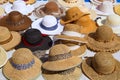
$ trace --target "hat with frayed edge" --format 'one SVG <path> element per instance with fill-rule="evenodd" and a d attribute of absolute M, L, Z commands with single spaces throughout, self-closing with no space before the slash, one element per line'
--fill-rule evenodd
<path fill-rule="evenodd" d="M 8 60 L 7 53 L 4 49 L 4 47 L 3 49 L 0 45 L 0 68 L 4 66 L 6 64 L 7 60 Z"/>
<path fill-rule="evenodd" d="M 47 15 L 42 18 L 40 18 L 32 23 L 32 28 L 35 28 L 41 31 L 42 34 L 52 35 L 61 34 L 61 32 L 62 32 L 64 27 L 63 27 L 55 17 L 51 15 Z"/>
<path fill-rule="evenodd" d="M 86 45 L 87 45 L 87 47 L 93 51 L 98 51 L 96 52 L 103 51 L 107 52 L 105 51 L 110 52 L 115 52 L 119 50 L 120 50 L 120 43 L 117 36 L 113 33 L 112 29 L 108 26 L 103 25 L 103 26 L 98 27 L 98 28 L 95 33 L 93 33 L 89 34 L 87 38 L 88 42 Z"/>
<path fill-rule="evenodd" d="M 34 52 L 34 51 L 41 50 L 47 50 L 53 45 L 53 41 L 52 40 L 49 36 L 45 35 L 47 36 L 43 36 L 39 30 L 35 29 L 31 28 L 33 29 L 28 29 L 27 31 L 22 34 L 22 40 L 19 45 L 15 47 L 16 49 L 21 48 L 25 48 L 23 47 L 28 48 Z"/>
<path fill-rule="evenodd" d="M 110 52 L 99 52 L 95 54 L 94 57 L 89 57 L 82 62 L 82 70 L 87 77 L 92 80 L 119 80 L 120 79 L 119 74 L 120 76 L 120 62 L 113 58 L 113 57 Z"/>
<path fill-rule="evenodd" d="M 41 73 L 41 67 L 42 63 L 41 62 L 38 58 L 34 56 L 30 50 L 26 48 L 21 48 L 19 49 L 18 49 L 14 52 L 12 56 L 7 62 L 3 68 L 3 74 L 4 74 L 6 78 L 14 80 L 30 80 L 34 79 L 40 75 Z"/>
<path fill-rule="evenodd" d="M 8 28 L 1 26 L 0 27 L 0 46 L 2 46 L 6 51 L 7 49 L 7 51 L 12 49 L 20 43 L 21 39 L 21 35 L 17 32 L 13 31 L 9 31 Z"/>
<path fill-rule="evenodd" d="M 81 58 L 74 56 L 71 55 L 70 50 L 71 49 L 67 48 L 69 47 L 63 44 L 57 44 L 59 45 L 55 45 L 50 49 L 48 61 L 47 61 L 42 65 L 43 69 L 51 71 L 60 71 L 70 69 L 79 65 L 80 65 L 81 61 Z"/>
<path fill-rule="evenodd" d="M 27 4 L 33 4 L 37 1 L 35 0 L 25 0 L 23 1 Z M 7 0 L 11 3 L 13 3 L 17 0 Z M 20 0 L 20 1 L 21 1 L 22 0 Z"/>
<path fill-rule="evenodd" d="M 0 25 L 3 26 L 7 27 L 9 30 L 14 31 L 21 31 L 26 29 L 30 27 L 32 22 L 30 18 L 25 15 L 23 15 L 19 12 L 17 11 L 13 11 L 11 12 L 7 15 L 0 19 Z"/>

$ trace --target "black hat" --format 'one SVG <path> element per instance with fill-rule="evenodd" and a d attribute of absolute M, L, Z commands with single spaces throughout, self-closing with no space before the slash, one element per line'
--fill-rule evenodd
<path fill-rule="evenodd" d="M 39 30 L 35 29 L 29 29 L 24 33 L 22 35 L 22 39 L 20 44 L 19 45 L 15 47 L 15 49 L 22 48 L 28 48 L 32 51 L 41 50 L 47 50 L 52 46 L 53 42 L 49 36 L 45 35 L 45 36 L 41 34 L 41 32 Z"/>

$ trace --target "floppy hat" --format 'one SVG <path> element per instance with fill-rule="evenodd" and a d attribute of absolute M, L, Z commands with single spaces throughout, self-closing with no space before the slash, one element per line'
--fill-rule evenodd
<path fill-rule="evenodd" d="M 65 40 L 78 42 L 83 43 L 87 43 L 87 39 L 85 38 L 85 34 L 82 34 L 81 32 L 82 28 L 79 26 L 75 24 L 66 24 L 64 27 L 64 29 L 62 33 L 60 34 L 62 35 L 55 35 L 54 38 L 56 39 L 60 39 Z"/>
<path fill-rule="evenodd" d="M 12 49 L 20 43 L 21 39 L 21 35 L 17 32 L 13 31 L 9 31 L 8 28 L 1 26 L 0 27 L 0 46 L 1 46 L 6 50 L 11 50 Z"/>
<path fill-rule="evenodd" d="M 32 28 L 35 28 L 41 31 L 42 34 L 53 35 L 59 34 L 63 31 L 63 27 L 64 28 L 54 16 L 50 15 L 47 15 L 42 18 L 37 19 L 37 20 L 32 23 Z"/>
<path fill-rule="evenodd" d="M 91 80 L 119 80 L 120 79 L 119 74 L 120 76 L 120 62 L 113 58 L 113 57 L 110 52 L 98 52 L 100 53 L 96 53 L 95 56 L 90 58 L 90 57 L 83 61 L 82 64 L 82 69 L 85 75 Z"/>
<path fill-rule="evenodd" d="M 0 6 L 0 18 L 2 18 L 3 17 L 5 13 L 4 8 Z"/>
<path fill-rule="evenodd" d="M 25 5 L 27 4 L 23 1 L 19 0 L 15 1 L 14 0 L 13 4 L 9 3 L 5 6 L 5 11 L 6 13 L 10 13 L 12 11 L 18 11 L 24 15 L 30 15 L 28 14 L 32 13 L 33 9 L 34 11 L 34 6 L 32 5 Z"/>
<path fill-rule="evenodd" d="M 26 4 L 34 4 L 36 1 L 37 0 L 23 0 Z M 8 0 L 10 3 L 14 3 L 16 0 Z M 21 1 L 21 0 L 17 0 L 20 1 Z"/>
<path fill-rule="evenodd" d="M 45 3 L 47 4 L 41 5 L 34 10 L 34 12 L 35 16 L 40 17 L 44 17 L 46 15 L 52 15 L 58 18 L 63 17 L 61 16 L 65 15 L 65 11 L 63 7 L 58 4 L 57 2 L 53 1 L 48 1 L 50 2 Z"/>
<path fill-rule="evenodd" d="M 4 26 L 8 28 L 9 30 L 16 31 L 21 31 L 26 29 L 30 27 L 32 22 L 30 18 L 25 15 L 23 15 L 19 12 L 17 11 L 13 11 L 11 12 L 7 15 L 0 19 L 0 26 Z"/>
<path fill-rule="evenodd" d="M 103 25 L 103 26 L 98 27 L 98 28 L 95 33 L 93 33 L 89 34 L 87 38 L 88 42 L 87 44 L 86 44 L 89 49 L 96 52 L 97 50 L 97 52 L 101 51 L 110 52 L 115 52 L 119 50 L 120 50 L 120 41 L 118 41 L 118 37 L 113 33 L 112 29 L 108 26 Z"/>
<path fill-rule="evenodd" d="M 7 57 L 7 53 L 0 45 L 0 68 L 4 66 L 6 63 L 8 59 Z"/>
<path fill-rule="evenodd" d="M 51 71 L 60 71 L 70 69 L 79 65 L 80 65 L 81 61 L 81 58 L 80 58 L 76 56 L 72 56 L 70 52 L 70 50 L 66 45 L 62 44 L 57 44 L 59 45 L 55 45 L 50 49 L 48 61 L 44 62 L 46 63 L 43 63 L 42 67 L 46 70 Z"/>
<path fill-rule="evenodd" d="M 14 52 L 12 56 L 7 62 L 3 68 L 3 73 L 5 76 L 7 78 L 11 80 L 35 80 L 35 78 L 37 78 L 41 73 L 41 67 L 42 63 L 41 62 L 38 58 L 34 56 L 30 50 L 26 48 L 21 48 L 19 49 L 18 49 Z"/>
<path fill-rule="evenodd" d="M 39 50 L 47 50 L 52 46 L 53 42 L 49 36 L 43 36 L 39 30 L 35 29 L 28 29 L 27 31 L 22 34 L 22 40 L 19 45 L 15 47 L 16 49 L 26 47 L 24 48 L 28 48 L 34 52 L 34 51 Z"/>

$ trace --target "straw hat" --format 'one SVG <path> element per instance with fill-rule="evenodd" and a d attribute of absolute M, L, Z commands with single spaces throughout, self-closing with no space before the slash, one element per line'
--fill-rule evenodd
<path fill-rule="evenodd" d="M 70 50 L 66 45 L 62 44 L 57 44 L 59 45 L 54 45 L 50 50 L 48 61 L 43 64 L 42 66 L 45 70 L 52 71 L 60 71 L 70 69 L 79 65 L 80 65 L 81 59 L 75 56 L 72 56 L 70 52 Z"/>
<path fill-rule="evenodd" d="M 35 28 L 41 31 L 42 34 L 53 35 L 59 34 L 63 31 L 63 27 L 55 17 L 51 15 L 47 15 L 42 18 L 37 19 L 37 20 L 32 23 L 32 28 Z"/>
<path fill-rule="evenodd" d="M 4 8 L 0 6 L 0 18 L 2 18 L 5 13 Z"/>
<path fill-rule="evenodd" d="M 114 5 L 113 9 L 115 13 L 119 15 L 120 17 L 120 4 L 115 4 L 117 5 Z"/>
<path fill-rule="evenodd" d="M 114 34 L 112 30 L 109 26 L 103 26 L 105 25 L 98 27 L 98 28 L 95 33 L 92 33 L 88 35 L 88 40 L 87 47 L 92 50 L 95 51 L 104 51 L 111 52 L 115 52 L 119 50 L 120 50 L 120 42 L 118 41 L 118 37 Z"/>
<path fill-rule="evenodd" d="M 8 79 L 13 80 L 35 80 L 35 78 L 37 78 L 41 73 L 41 67 L 42 63 L 41 62 L 38 58 L 34 56 L 30 50 L 26 48 L 19 48 L 21 49 L 17 49 L 13 54 L 12 57 L 8 60 L 6 64 L 3 68 L 3 73 Z"/>
<path fill-rule="evenodd" d="M 0 45 L 0 68 L 4 66 L 6 63 L 8 59 L 7 57 L 7 53 Z"/>
<path fill-rule="evenodd" d="M 12 12 L 13 11 L 18 11 L 24 15 L 30 15 L 34 9 L 34 6 L 32 5 L 26 5 L 26 3 L 25 2 L 20 0 L 17 0 L 12 3 L 14 4 L 8 3 L 5 7 L 5 12 L 8 13 Z"/>
<path fill-rule="evenodd" d="M 0 4 L 4 4 L 5 3 L 9 1 L 7 0 L 0 0 Z"/>
<path fill-rule="evenodd" d="M 62 33 L 60 34 L 62 35 L 58 35 L 54 36 L 54 38 L 59 39 L 65 40 L 78 42 L 83 43 L 87 43 L 87 41 L 85 37 L 85 34 L 80 33 L 82 29 L 81 28 L 81 27 L 75 24 L 66 24 L 64 27 L 64 29 Z"/>
<path fill-rule="evenodd" d="M 0 19 L 0 25 L 3 26 L 7 27 L 9 30 L 15 31 L 19 31 L 24 30 L 30 27 L 32 22 L 30 18 L 26 16 L 21 14 L 21 13 L 17 11 L 13 11 L 11 12 L 7 15 Z"/>
<path fill-rule="evenodd" d="M 66 15 L 65 16 L 63 16 L 63 18 L 60 19 L 60 22 L 61 24 L 67 24 L 67 23 L 70 23 L 70 22 L 77 21 L 81 17 L 85 15 L 86 15 L 86 13 L 83 13 L 78 7 L 72 7 L 66 11 Z M 88 13 L 87 14 L 88 14 Z"/>
<path fill-rule="evenodd" d="M 21 35 L 17 32 L 13 31 L 9 31 L 8 28 L 1 26 L 0 27 L 0 45 L 6 50 L 11 50 L 12 49 L 20 43 L 21 39 Z"/>
<path fill-rule="evenodd" d="M 100 53 L 96 53 L 94 57 L 88 58 L 82 62 L 82 69 L 85 75 L 89 78 L 91 79 L 89 80 L 119 80 L 120 79 L 119 74 L 120 76 L 120 62 L 119 62 L 115 59 L 113 57 L 110 52 L 98 52 Z"/>
<path fill-rule="evenodd" d="M 34 52 L 34 51 L 41 50 L 47 50 L 51 47 L 53 43 L 52 39 L 48 36 L 43 36 L 39 30 L 35 29 L 29 29 L 24 33 L 22 35 L 22 39 L 21 43 L 17 46 L 15 47 L 16 49 L 26 47 L 24 48 L 29 48 L 30 50 Z"/>
<path fill-rule="evenodd" d="M 23 1 L 27 4 L 33 4 L 37 1 L 35 0 L 25 0 Z M 11 3 L 13 3 L 17 0 L 7 0 Z M 20 1 L 21 1 L 22 0 L 20 0 Z"/>
<path fill-rule="evenodd" d="M 63 17 L 61 16 L 65 15 L 65 11 L 63 7 L 58 4 L 57 2 L 53 1 L 48 1 L 50 2 L 45 3 L 47 4 L 41 5 L 34 10 L 34 14 L 38 17 L 44 17 L 46 15 L 52 15 L 58 18 Z"/>

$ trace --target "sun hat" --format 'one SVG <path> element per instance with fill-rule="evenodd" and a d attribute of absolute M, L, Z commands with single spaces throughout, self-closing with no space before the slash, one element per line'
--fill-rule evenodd
<path fill-rule="evenodd" d="M 112 29 L 108 26 L 103 25 L 103 26 L 98 27 L 96 31 L 96 32 L 89 34 L 87 38 L 88 42 L 86 45 L 87 45 L 88 49 L 89 49 L 96 52 L 102 51 L 109 52 L 115 52 L 119 50 L 120 50 L 120 41 L 119 41 L 117 36 L 113 33 Z"/>
<path fill-rule="evenodd" d="M 21 35 L 17 32 L 13 31 L 9 31 L 8 28 L 1 26 L 0 27 L 0 46 L 2 46 L 6 51 L 7 49 L 7 51 L 12 49 L 20 43 L 21 39 Z"/>
<path fill-rule="evenodd" d="M 78 7 L 73 7 L 71 8 L 66 11 L 66 15 L 64 16 L 60 19 L 60 23 L 64 25 L 65 24 L 72 22 L 77 20 L 81 17 L 88 14 L 87 12 L 87 14 L 82 12 Z"/>
<path fill-rule="evenodd" d="M 13 11 L 11 12 L 7 15 L 0 19 L 0 26 L 4 26 L 8 28 L 9 30 L 16 31 L 21 31 L 26 29 L 30 27 L 32 22 L 30 18 L 25 15 L 23 15 L 19 12 L 17 11 Z"/>
<path fill-rule="evenodd" d="M 99 52 L 95 54 L 94 57 L 89 57 L 82 62 L 82 70 L 85 75 L 91 80 L 119 80 L 120 79 L 119 74 L 120 76 L 120 62 L 113 58 L 113 57 L 110 52 Z"/>
<path fill-rule="evenodd" d="M 26 48 L 21 48 L 19 49 L 18 49 L 14 52 L 12 56 L 7 62 L 3 68 L 3 73 L 5 76 L 7 78 L 11 80 L 35 80 L 35 78 L 37 78 L 41 73 L 41 66 L 42 64 L 40 60 L 32 54 L 31 50 L 30 50 Z"/>
<path fill-rule="evenodd" d="M 64 28 L 54 16 L 50 15 L 47 15 L 42 18 L 37 19 L 37 20 L 32 23 L 32 28 L 35 28 L 41 31 L 42 34 L 53 35 L 59 34 L 63 31 L 63 27 Z"/>
<path fill-rule="evenodd" d="M 36 1 L 37 0 L 23 0 L 26 4 L 34 4 Z M 16 0 L 8 0 L 10 3 L 14 3 Z M 17 0 L 18 1 L 22 1 L 21 0 Z"/>
<path fill-rule="evenodd" d="M 0 0 L 0 4 L 4 4 L 5 3 L 9 1 L 7 0 Z"/>
<path fill-rule="evenodd" d="M 27 48 L 31 49 L 30 50 L 34 52 L 34 51 L 41 50 L 47 50 L 51 47 L 53 43 L 52 39 L 48 36 L 46 35 L 47 36 L 43 36 L 39 30 L 35 29 L 31 29 L 33 28 L 29 29 L 22 34 L 22 39 L 19 45 L 15 47 L 16 49 L 21 48 L 25 48 L 23 47 Z"/>
<path fill-rule="evenodd" d="M 4 66 L 6 63 L 8 59 L 7 57 L 7 53 L 0 45 L 0 68 Z"/>
<path fill-rule="evenodd" d="M 80 65 L 81 61 L 81 58 L 80 58 L 76 56 L 72 56 L 70 52 L 70 49 L 68 48 L 69 47 L 63 44 L 57 44 L 59 45 L 55 45 L 50 49 L 48 61 L 44 62 L 46 63 L 43 63 L 42 67 L 46 70 L 51 71 L 60 71 L 70 69 L 79 65 Z"/>
<path fill-rule="evenodd" d="M 0 18 L 2 18 L 5 14 L 4 8 L 0 6 Z"/>
<path fill-rule="evenodd" d="M 30 12 L 31 14 L 34 9 L 34 6 L 32 5 L 26 5 L 26 3 L 25 2 L 20 0 L 17 0 L 12 3 L 14 4 L 8 3 L 5 7 L 5 11 L 6 13 L 10 13 L 12 11 L 18 11 L 24 15 L 30 15 Z"/>
<path fill-rule="evenodd" d="M 45 3 L 47 4 L 41 5 L 34 10 L 34 12 L 35 16 L 40 17 L 44 17 L 46 15 L 52 15 L 56 17 L 57 18 L 59 18 L 63 16 L 64 14 L 65 16 L 65 11 L 63 7 L 58 4 L 57 2 L 53 1 L 48 1 L 50 2 Z"/>

